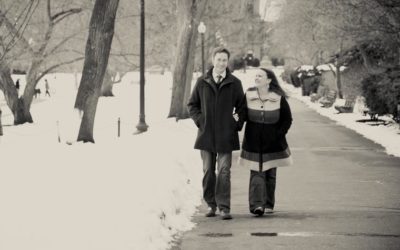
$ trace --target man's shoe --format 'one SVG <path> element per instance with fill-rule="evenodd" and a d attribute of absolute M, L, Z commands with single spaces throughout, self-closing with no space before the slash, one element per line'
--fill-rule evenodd
<path fill-rule="evenodd" d="M 222 220 L 228 220 L 232 219 L 232 217 L 230 213 L 229 212 L 221 211 L 221 214 L 220 212 Z"/>
<path fill-rule="evenodd" d="M 256 214 L 258 216 L 262 216 L 264 213 L 264 209 L 262 207 L 258 207 L 254 209 L 254 214 Z"/>
<path fill-rule="evenodd" d="M 205 215 L 205 217 L 215 217 L 216 215 L 216 208 L 208 207 L 208 211 Z"/>
<path fill-rule="evenodd" d="M 272 208 L 265 208 L 265 213 L 268 214 L 272 214 L 274 212 Z"/>

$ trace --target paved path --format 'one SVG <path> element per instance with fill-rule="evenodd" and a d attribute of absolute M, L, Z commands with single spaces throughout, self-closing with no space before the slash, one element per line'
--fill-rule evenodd
<path fill-rule="evenodd" d="M 292 97 L 289 101 L 293 112 L 294 122 L 287 138 L 293 154 L 294 166 L 278 169 L 276 197 L 276 209 L 275 214 L 257 218 L 248 213 L 248 193 L 249 175 L 248 171 L 236 165 L 232 167 L 232 212 L 234 219 L 230 221 L 223 221 L 218 217 L 206 219 L 203 215 L 207 207 L 203 204 L 194 219 L 198 226 L 191 231 L 185 233 L 182 238 L 173 249 L 191 250 L 196 249 L 297 249 L 400 249 L 400 158 L 392 157 L 385 154 L 382 147 L 314 112 Z M 236 160 L 239 153 L 235 152 L 234 157 Z"/>

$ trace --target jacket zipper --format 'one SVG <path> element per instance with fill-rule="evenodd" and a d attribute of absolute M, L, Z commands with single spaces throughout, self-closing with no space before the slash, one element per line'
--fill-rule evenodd
<path fill-rule="evenodd" d="M 262 113 L 261 133 L 260 136 L 261 140 L 260 138 L 259 155 L 259 172 L 262 173 L 263 167 L 263 153 L 262 155 L 263 138 L 264 124 L 265 119 L 264 114 L 264 108 L 265 104 L 263 100 L 261 98 L 257 89 L 258 99 L 259 99 L 261 103 Z"/>

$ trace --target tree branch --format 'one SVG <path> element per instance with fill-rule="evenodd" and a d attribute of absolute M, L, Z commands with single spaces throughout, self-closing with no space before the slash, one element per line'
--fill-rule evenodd
<path fill-rule="evenodd" d="M 32 15 L 38 4 L 38 2 L 36 2 L 36 6 L 33 6 L 34 2 L 32 0 L 27 7 L 21 12 L 21 15 L 19 15 L 18 20 L 23 14 L 26 10 L 26 15 L 25 15 L 20 27 L 18 28 L 17 29 L 16 24 L 13 24 L 0 9 L 0 19 L 4 24 L 12 37 L 11 37 L 10 41 L 6 46 L 5 53 L 3 54 L 1 59 L 3 59 L 6 53 L 7 52 L 19 41 L 21 41 L 24 48 L 28 50 L 28 52 L 33 56 L 34 52 L 28 41 L 23 37 L 23 32 L 25 31 L 26 25 L 32 16 Z"/>
<path fill-rule="evenodd" d="M 48 28 L 46 32 L 45 37 L 38 51 L 38 53 L 43 54 L 45 50 L 48 45 L 49 41 L 51 38 L 54 28 L 54 26 L 65 18 L 73 14 L 81 13 L 82 9 L 80 8 L 74 8 L 64 11 L 59 12 L 52 16 L 51 15 L 50 4 L 50 0 L 48 0 L 47 3 L 47 7 L 49 18 Z M 64 43 L 62 42 L 61 42 L 60 46 Z"/>
<path fill-rule="evenodd" d="M 49 0 L 47 0 L 47 15 L 49 22 L 53 21 L 51 19 L 51 1 Z"/>
<path fill-rule="evenodd" d="M 62 46 L 71 39 L 76 36 L 80 34 L 79 33 L 75 33 L 65 38 L 51 49 L 51 50 L 46 53 L 45 53 L 44 57 L 48 57 L 46 56 L 53 54 L 56 50 Z"/>
<path fill-rule="evenodd" d="M 37 79 L 36 80 L 37 82 L 43 77 L 47 74 L 54 70 L 55 69 L 62 66 L 73 63 L 77 61 L 83 60 L 86 57 L 80 57 L 73 59 L 69 61 L 61 62 L 63 63 L 56 64 L 52 66 L 40 73 Z"/>
<path fill-rule="evenodd" d="M 57 13 L 51 17 L 51 22 L 52 20 L 53 24 L 56 24 L 63 20 L 65 18 L 71 15 L 80 13 L 82 10 L 82 8 L 73 8 L 71 9 Z"/>
<path fill-rule="evenodd" d="M 139 57 L 139 54 L 129 53 L 125 53 L 121 52 L 119 53 L 110 53 L 110 56 L 122 56 L 120 57 L 127 56 L 134 56 Z"/>

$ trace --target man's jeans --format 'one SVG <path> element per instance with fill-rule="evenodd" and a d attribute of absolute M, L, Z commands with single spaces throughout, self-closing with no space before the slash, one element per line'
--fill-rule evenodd
<path fill-rule="evenodd" d="M 253 212 L 255 208 L 260 207 L 265 208 L 269 208 L 274 209 L 275 198 L 276 176 L 276 168 L 273 168 L 266 171 L 260 172 L 251 170 L 250 176 L 249 195 L 249 206 L 250 212 Z"/>
<path fill-rule="evenodd" d="M 201 150 L 201 155 L 203 162 L 203 170 L 204 174 L 203 181 L 203 197 L 209 207 L 215 208 L 219 207 L 220 211 L 230 212 L 231 184 L 230 180 L 231 174 L 230 172 L 232 159 L 232 153 L 213 153 L 205 150 Z M 215 172 L 217 162 L 218 171 L 217 176 Z"/>

